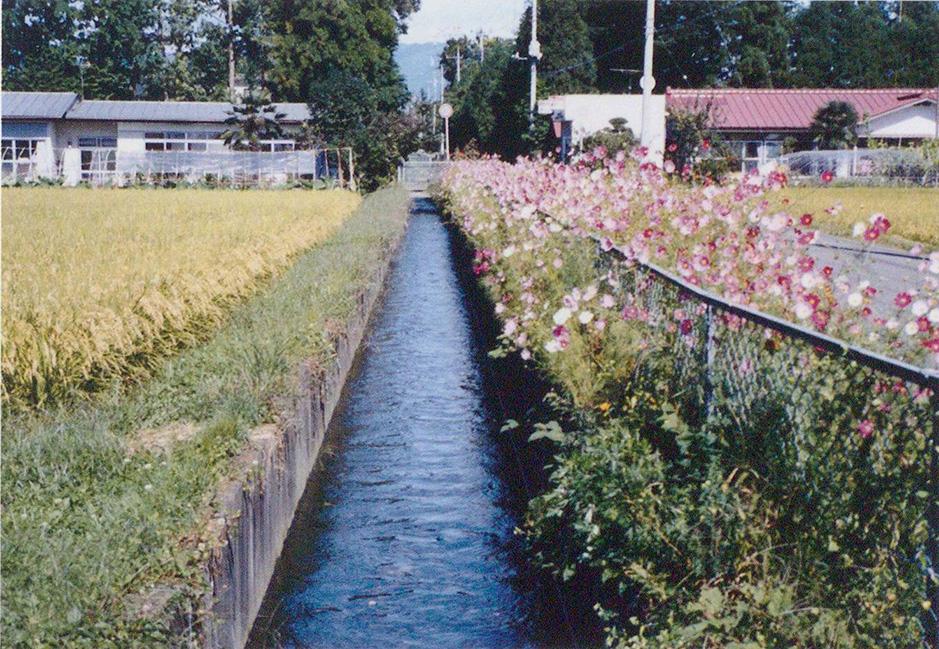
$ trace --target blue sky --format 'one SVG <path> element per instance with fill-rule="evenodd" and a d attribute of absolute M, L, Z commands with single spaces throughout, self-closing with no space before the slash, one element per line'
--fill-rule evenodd
<path fill-rule="evenodd" d="M 489 36 L 500 37 L 513 37 L 522 14 L 529 4 L 529 0 L 422 0 L 420 10 L 410 17 L 408 33 L 401 37 L 400 43 L 409 43 L 442 42 L 453 36 L 472 35 L 480 31 Z"/>

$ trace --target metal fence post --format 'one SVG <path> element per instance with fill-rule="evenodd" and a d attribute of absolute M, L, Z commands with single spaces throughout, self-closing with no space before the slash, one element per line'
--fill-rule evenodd
<path fill-rule="evenodd" d="M 924 614 L 924 628 L 925 644 L 928 649 L 939 649 L 939 575 L 937 571 L 939 567 L 939 382 L 933 381 L 929 388 L 931 392 L 930 402 L 931 416 L 931 429 L 929 438 L 930 450 L 930 462 L 928 486 L 929 500 L 926 514 L 928 530 L 927 547 L 928 569 L 926 577 L 926 599 L 929 603 L 929 607 Z"/>
<path fill-rule="evenodd" d="M 705 388 L 704 399 L 705 413 L 706 417 L 705 421 L 709 421 L 713 413 L 714 403 L 713 393 L 714 389 L 713 373 L 716 356 L 716 349 L 714 338 L 715 322 L 714 324 L 715 310 L 711 304 L 706 304 L 704 340 L 704 381 Z"/>

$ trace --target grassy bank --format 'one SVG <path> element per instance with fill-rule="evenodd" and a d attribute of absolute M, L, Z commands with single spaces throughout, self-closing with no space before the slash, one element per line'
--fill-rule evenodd
<path fill-rule="evenodd" d="M 2 361 L 4 406 L 30 407 L 74 393 L 99 390 L 112 381 L 145 375 L 162 357 L 213 332 L 228 307 L 255 292 L 263 279 L 283 270 L 299 252 L 331 236 L 361 200 L 350 192 L 272 191 L 251 192 L 179 190 L 98 191 L 60 188 L 6 188 L 3 192 L 3 340 Z"/>
<path fill-rule="evenodd" d="M 816 216 L 816 225 L 833 234 L 850 236 L 855 223 L 862 221 L 866 223 L 873 213 L 887 214 L 893 226 L 887 242 L 903 247 L 908 247 L 913 243 L 923 243 L 931 249 L 939 248 L 939 188 L 863 187 L 823 187 L 792 187 L 781 191 L 776 201 L 784 198 L 789 200 L 789 204 L 785 209 L 795 214 L 810 213 Z M 830 213 L 825 211 L 839 203 L 842 209 Z"/>
<path fill-rule="evenodd" d="M 2 485 L 4 557 L 2 571 L 4 586 L 2 622 L 5 647 L 95 647 L 164 646 L 166 630 L 128 616 L 126 595 L 147 591 L 155 583 L 184 581 L 198 586 L 200 560 L 208 550 L 199 535 L 219 479 L 225 475 L 251 427 L 279 420 L 281 400 L 295 389 L 298 363 L 321 364 L 331 358 L 330 336 L 341 330 L 356 305 L 357 297 L 406 221 L 408 196 L 402 190 L 386 190 L 370 196 L 334 235 L 297 259 L 288 271 L 231 314 L 222 329 L 208 341 L 160 364 L 151 379 L 129 393 L 105 394 L 96 402 L 8 416 L 4 420 Z"/>

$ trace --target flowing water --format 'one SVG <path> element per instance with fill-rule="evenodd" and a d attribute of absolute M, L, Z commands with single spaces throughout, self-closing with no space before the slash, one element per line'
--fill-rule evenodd
<path fill-rule="evenodd" d="M 256 647 L 376 648 L 395 647 L 520 647 L 571 646 L 573 630 L 566 602 L 556 587 L 529 575 L 513 534 L 522 507 L 539 479 L 519 450 L 499 434 L 506 403 L 531 397 L 492 386 L 485 371 L 485 353 L 466 293 L 458 278 L 448 231 L 427 201 L 417 203 L 381 306 L 327 437 L 324 459 L 307 488 L 249 646 Z"/>

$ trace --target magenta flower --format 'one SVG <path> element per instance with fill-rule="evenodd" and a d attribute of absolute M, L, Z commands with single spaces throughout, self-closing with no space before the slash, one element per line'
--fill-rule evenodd
<path fill-rule="evenodd" d="M 869 420 L 863 420 L 859 425 L 858 430 L 860 435 L 863 439 L 867 439 L 873 434 L 874 430 L 873 423 Z"/>
<path fill-rule="evenodd" d="M 902 309 L 910 305 L 912 301 L 912 297 L 909 293 L 903 292 L 896 295 L 894 302 L 897 307 Z"/>
<path fill-rule="evenodd" d="M 821 178 L 824 183 L 829 183 L 834 179 L 834 174 L 831 170 L 826 170 L 821 174 Z"/>

